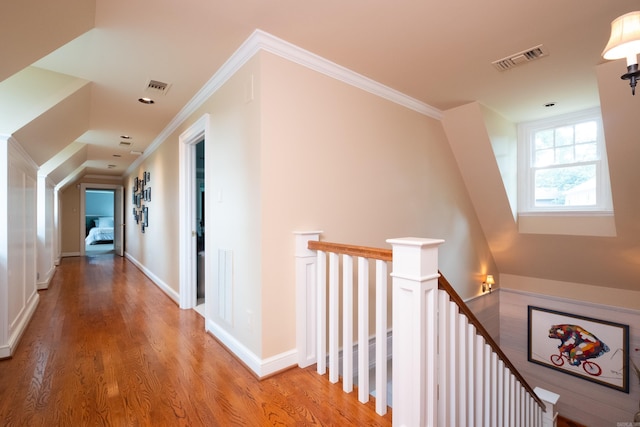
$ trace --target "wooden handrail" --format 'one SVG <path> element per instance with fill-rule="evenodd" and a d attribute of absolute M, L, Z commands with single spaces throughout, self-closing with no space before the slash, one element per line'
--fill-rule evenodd
<path fill-rule="evenodd" d="M 459 309 L 469 320 L 469 322 L 475 326 L 477 333 L 481 335 L 497 355 L 509 369 L 512 373 L 540 406 L 545 413 L 546 411 L 545 405 L 511 362 L 488 332 L 443 275 L 439 270 L 440 275 L 438 279 L 438 285 L 439 289 L 446 291 L 449 295 L 452 301 L 457 305 Z"/>
<path fill-rule="evenodd" d="M 453 302 L 458 306 L 460 311 L 468 318 L 470 323 L 474 325 L 478 334 L 482 336 L 492 349 L 503 362 L 542 409 L 546 413 L 546 406 L 511 362 L 488 332 L 439 270 L 438 288 L 447 292 Z M 314 250 L 362 257 L 386 261 L 392 261 L 392 250 L 336 243 L 321 241 L 308 241 L 308 250 Z"/>
<path fill-rule="evenodd" d="M 385 261 L 392 261 L 392 249 L 386 249 L 376 248 L 361 246 L 351 245 L 321 241 L 308 241 L 308 250 L 317 250 L 325 252 L 330 252 L 373 259 Z"/>

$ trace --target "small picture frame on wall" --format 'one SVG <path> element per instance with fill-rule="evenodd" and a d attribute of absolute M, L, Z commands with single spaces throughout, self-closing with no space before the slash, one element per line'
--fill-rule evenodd
<path fill-rule="evenodd" d="M 144 227 L 148 227 L 148 209 L 145 205 L 145 207 L 143 207 L 143 225 Z"/>
<path fill-rule="evenodd" d="M 543 366 L 624 392 L 629 394 L 629 352 L 629 326 L 613 322 L 532 306 L 528 306 L 528 361 Z"/>
<path fill-rule="evenodd" d="M 138 191 L 139 187 L 139 178 L 137 177 L 135 177 L 133 183 L 133 192 L 136 193 Z"/>
<path fill-rule="evenodd" d="M 145 190 L 145 201 L 150 202 L 151 200 L 151 187 L 147 187 Z"/>

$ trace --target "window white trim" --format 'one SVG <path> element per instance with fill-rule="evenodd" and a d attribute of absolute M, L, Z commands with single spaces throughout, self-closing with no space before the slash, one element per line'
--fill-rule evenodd
<path fill-rule="evenodd" d="M 541 120 L 520 124 L 518 128 L 518 214 L 555 213 L 589 213 L 597 216 L 603 213 L 609 213 L 613 211 L 605 142 L 600 109 L 596 108 Z M 541 207 L 535 205 L 534 174 L 536 169 L 532 165 L 532 158 L 531 136 L 534 131 L 574 124 L 584 120 L 595 120 L 598 124 L 598 148 L 599 160 L 582 162 L 570 163 L 566 166 L 571 166 L 583 164 L 595 164 L 597 172 L 597 204 L 588 206 L 547 206 Z"/>

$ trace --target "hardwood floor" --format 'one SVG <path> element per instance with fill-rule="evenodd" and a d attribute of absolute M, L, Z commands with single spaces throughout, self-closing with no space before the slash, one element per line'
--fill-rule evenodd
<path fill-rule="evenodd" d="M 357 392 L 344 394 L 341 387 L 316 374 L 312 369 L 292 369 L 260 382 L 212 337 L 204 332 L 204 319 L 193 310 L 181 310 L 130 262 L 120 257 L 102 255 L 63 259 L 48 290 L 40 292 L 40 304 L 12 359 L 0 361 L 0 426 L 81 426 L 96 425 L 119 426 L 231 426 L 350 425 L 391 426 L 391 412 L 382 418 L 375 414 L 373 398 L 366 406 L 357 402 Z"/>

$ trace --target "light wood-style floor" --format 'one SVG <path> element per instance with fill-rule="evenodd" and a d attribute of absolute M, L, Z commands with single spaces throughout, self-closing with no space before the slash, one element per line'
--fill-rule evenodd
<path fill-rule="evenodd" d="M 344 394 L 339 383 L 334 385 L 311 369 L 292 369 L 260 382 L 211 336 L 205 333 L 203 318 L 192 310 L 181 310 L 127 259 L 109 255 L 63 259 L 48 290 L 40 292 L 40 304 L 13 357 L 0 362 L 0 425 L 5 426 L 277 426 L 343 426 L 348 425 L 391 426 L 391 413 L 382 418 L 375 414 L 373 400 L 366 405 L 357 402 L 357 393 Z"/>

